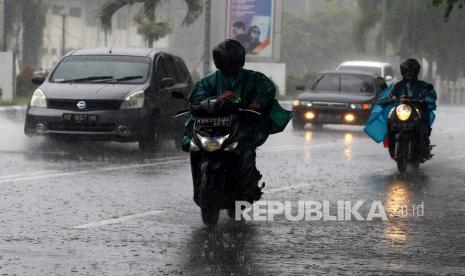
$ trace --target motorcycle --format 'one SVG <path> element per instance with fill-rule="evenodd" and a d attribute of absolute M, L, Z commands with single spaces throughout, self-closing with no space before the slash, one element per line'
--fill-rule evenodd
<path fill-rule="evenodd" d="M 218 220 L 221 209 L 227 209 L 230 217 L 234 217 L 235 202 L 240 195 L 238 190 L 235 184 L 239 182 L 237 178 L 238 173 L 236 172 L 239 155 L 239 146 L 238 135 L 241 124 L 238 118 L 246 113 L 260 116 L 260 113 L 250 109 L 240 103 L 236 103 L 231 101 L 222 101 L 215 99 L 210 99 L 199 103 L 189 104 L 189 109 L 178 111 L 174 117 L 179 117 L 185 115 L 190 114 L 194 117 L 195 121 L 189 150 L 191 155 L 191 165 L 194 182 L 200 178 L 200 185 L 194 185 L 194 200 L 201 209 L 202 220 L 205 225 L 216 225 Z M 185 99 L 183 94 L 178 92 L 173 92 L 172 96 L 179 99 Z"/>
<path fill-rule="evenodd" d="M 395 160 L 399 171 L 404 172 L 410 163 L 417 170 L 420 166 L 420 164 L 432 158 L 431 155 L 426 159 L 422 153 L 421 140 L 422 139 L 420 129 L 424 119 L 419 107 L 425 103 L 421 100 L 413 99 L 412 97 L 404 96 L 400 98 L 400 104 L 393 100 L 389 100 L 384 103 L 389 104 L 394 103 L 398 104 L 392 108 L 388 116 L 388 131 L 387 142 L 385 139 L 385 145 L 388 147 L 391 158 Z M 432 146 L 428 144 L 431 150 Z"/>

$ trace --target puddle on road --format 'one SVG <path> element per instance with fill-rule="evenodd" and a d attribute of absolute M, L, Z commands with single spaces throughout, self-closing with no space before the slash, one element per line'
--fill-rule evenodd
<path fill-rule="evenodd" d="M 13 120 L 9 118 L 2 114 L 0 114 L 0 152 L 25 152 L 28 142 L 28 137 L 24 133 L 23 128 L 25 123 L 21 120 Z"/>

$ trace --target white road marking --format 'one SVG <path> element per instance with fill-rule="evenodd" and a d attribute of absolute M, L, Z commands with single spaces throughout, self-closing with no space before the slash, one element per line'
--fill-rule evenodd
<path fill-rule="evenodd" d="M 167 211 L 161 210 L 153 210 L 145 212 L 131 215 L 123 216 L 117 218 L 109 219 L 91 223 L 70 227 L 67 228 L 70 229 L 85 229 L 98 227 L 111 224 L 121 223 L 126 221 L 144 217 L 148 216 L 157 215 L 165 212 Z"/>
<path fill-rule="evenodd" d="M 44 171 L 29 172 L 25 172 L 17 174 L 6 175 L 0 176 L 0 180 L 5 179 L 9 179 L 21 177 L 30 176 L 34 176 L 46 174 L 55 173 L 59 172 L 60 171 L 52 170 L 42 170 Z"/>
<path fill-rule="evenodd" d="M 137 168 L 149 167 L 159 165 L 163 165 L 179 163 L 185 161 L 189 160 L 185 158 L 178 158 L 176 159 L 172 159 L 164 161 L 159 161 L 150 163 L 134 164 L 123 166 L 112 166 L 91 170 L 70 171 L 66 172 L 59 172 L 41 175 L 36 175 L 21 177 L 16 177 L 5 179 L 0 179 L 0 184 L 6 183 L 35 180 L 40 179 L 52 178 L 56 177 L 69 176 L 81 174 L 87 174 L 91 173 L 111 171 L 132 169 Z"/>
<path fill-rule="evenodd" d="M 283 187 L 269 188 L 265 190 L 264 194 L 269 193 L 274 193 L 289 190 L 305 187 L 308 187 L 312 185 L 313 184 L 307 183 L 302 183 L 304 184 L 300 184 L 285 186 Z"/>

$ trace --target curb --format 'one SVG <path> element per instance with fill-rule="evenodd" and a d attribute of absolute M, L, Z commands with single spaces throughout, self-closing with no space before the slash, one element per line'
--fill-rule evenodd
<path fill-rule="evenodd" d="M 24 111 L 28 108 L 27 107 L 26 105 L 17 105 L 13 106 L 0 106 L 0 112 L 11 112 Z"/>
<path fill-rule="evenodd" d="M 6 118 L 12 120 L 20 120 L 24 118 L 26 112 L 27 106 L 25 105 L 18 105 L 14 106 L 0 106 L 0 117 Z"/>

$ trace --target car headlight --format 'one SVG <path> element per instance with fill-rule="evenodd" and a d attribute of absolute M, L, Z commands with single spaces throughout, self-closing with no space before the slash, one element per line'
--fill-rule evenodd
<path fill-rule="evenodd" d="M 365 103 L 361 104 L 350 104 L 350 108 L 354 110 L 360 109 L 367 110 L 371 109 L 372 108 L 372 104 L 368 103 Z"/>
<path fill-rule="evenodd" d="M 300 101 L 300 106 L 308 107 L 312 107 L 313 103 L 312 105 L 312 102 L 308 101 Z"/>
<path fill-rule="evenodd" d="M 46 108 L 47 106 L 46 98 L 42 90 L 40 89 L 36 89 L 33 93 L 33 94 L 31 98 L 30 106 L 35 107 Z"/>
<path fill-rule="evenodd" d="M 362 109 L 362 104 L 350 104 L 350 108 L 355 110 L 356 109 Z"/>
<path fill-rule="evenodd" d="M 198 134 L 197 135 L 197 136 L 200 141 L 201 147 L 205 150 L 209 152 L 213 152 L 219 150 L 224 142 L 229 136 L 229 134 L 225 136 L 217 137 L 205 137 Z"/>
<path fill-rule="evenodd" d="M 411 107 L 407 105 L 403 104 L 397 106 L 396 111 L 397 116 L 400 121 L 405 121 L 409 119 L 411 115 L 412 111 Z"/>
<path fill-rule="evenodd" d="M 126 97 L 126 98 L 123 102 L 120 107 L 120 109 L 133 109 L 142 108 L 144 104 L 144 91 L 137 91 L 139 92 L 135 92 Z"/>

